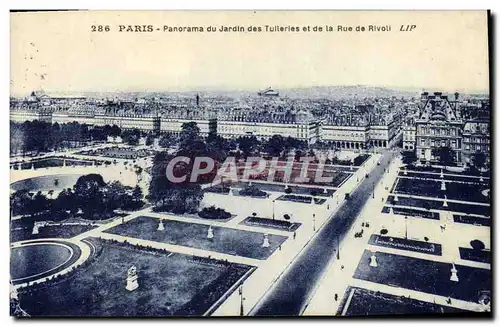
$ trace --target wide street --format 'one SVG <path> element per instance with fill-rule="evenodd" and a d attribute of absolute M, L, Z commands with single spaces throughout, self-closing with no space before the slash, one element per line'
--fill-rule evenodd
<path fill-rule="evenodd" d="M 297 258 L 295 262 L 284 272 L 282 276 L 268 291 L 252 310 L 248 314 L 256 316 L 294 316 L 299 315 L 303 312 L 306 303 L 322 274 L 329 264 L 335 258 L 338 245 L 349 230 L 365 204 L 371 198 L 374 188 L 383 176 L 385 170 L 389 165 L 394 153 L 389 151 L 383 151 L 380 165 L 376 166 L 369 175 L 350 195 L 350 199 L 345 201 L 344 203 L 325 224 Z M 340 256 L 349 254 L 341 251 Z"/>

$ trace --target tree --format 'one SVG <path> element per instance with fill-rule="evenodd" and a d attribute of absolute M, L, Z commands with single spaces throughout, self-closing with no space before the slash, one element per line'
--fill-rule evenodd
<path fill-rule="evenodd" d="M 140 130 L 136 128 L 132 129 L 129 129 L 122 131 L 121 135 L 123 142 L 127 143 L 129 145 L 134 145 L 132 146 L 138 145 L 140 137 Z"/>
<path fill-rule="evenodd" d="M 164 134 L 162 134 L 159 140 L 158 145 L 163 148 L 168 148 L 173 141 L 173 137 L 170 134 L 166 133 Z"/>
<path fill-rule="evenodd" d="M 238 147 L 242 152 L 244 157 L 246 157 L 250 156 L 255 153 L 258 148 L 260 144 L 259 140 L 254 136 L 253 135 L 251 136 L 241 136 L 237 138 Z"/>
<path fill-rule="evenodd" d="M 154 136 L 152 134 L 148 134 L 146 137 L 146 141 L 145 144 L 146 146 L 150 146 L 153 145 L 154 140 Z"/>
<path fill-rule="evenodd" d="M 486 155 L 482 152 L 477 152 L 472 155 L 471 160 L 472 165 L 478 170 L 479 170 L 485 167 L 486 163 Z"/>
<path fill-rule="evenodd" d="M 68 211 L 75 213 L 78 209 L 77 208 L 76 198 L 71 188 L 67 188 L 62 190 L 54 201 L 52 207 L 52 209 L 54 213 L 58 213 Z"/>
<path fill-rule="evenodd" d="M 432 149 L 432 153 L 434 157 L 438 157 L 439 163 L 444 166 L 448 166 L 455 165 L 456 160 L 456 156 L 454 151 L 448 146 L 441 146 L 443 147 L 434 148 Z"/>
<path fill-rule="evenodd" d="M 101 175 L 97 174 L 90 174 L 79 177 L 76 183 L 73 187 L 76 203 L 80 209 L 84 212 L 85 215 L 91 218 L 95 218 L 96 214 L 104 212 L 105 208 L 104 203 L 104 195 L 103 190 L 106 185 Z"/>
<path fill-rule="evenodd" d="M 263 146 L 265 151 L 270 155 L 273 157 L 280 157 L 284 151 L 285 150 L 286 142 L 284 138 L 280 135 L 273 135 Z"/>
<path fill-rule="evenodd" d="M 16 191 L 10 195 L 10 202 L 12 214 L 14 216 L 27 214 L 29 209 L 31 205 L 33 193 L 32 195 L 28 190 L 24 189 Z"/>

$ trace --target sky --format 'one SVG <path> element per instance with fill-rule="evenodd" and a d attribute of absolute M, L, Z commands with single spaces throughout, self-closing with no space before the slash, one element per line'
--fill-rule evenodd
<path fill-rule="evenodd" d="M 158 11 L 95 11 L 82 12 L 11 13 L 11 95 L 23 95 L 37 89 L 53 92 L 173 91 L 194 90 L 256 90 L 271 86 L 278 89 L 298 87 L 348 85 L 368 85 L 375 86 L 467 92 L 487 92 L 489 88 L 488 59 L 487 11 L 384 11 L 294 11 L 229 11 L 162 12 Z M 302 32 L 235 32 L 175 33 L 163 32 L 163 26 L 215 26 L 265 27 L 265 25 L 297 26 Z M 336 30 L 338 25 L 351 26 L 354 32 L 303 32 L 302 27 L 331 26 Z M 152 25 L 155 32 L 118 32 L 119 25 Z M 391 26 L 391 32 L 355 32 L 355 26 L 362 26 L 367 29 L 369 25 Z M 110 32 L 91 32 L 92 25 L 110 25 Z M 417 25 L 413 31 L 404 32 L 399 31 L 401 25 Z"/>

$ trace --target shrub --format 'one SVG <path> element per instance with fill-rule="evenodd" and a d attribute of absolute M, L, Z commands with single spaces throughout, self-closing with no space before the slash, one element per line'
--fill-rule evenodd
<path fill-rule="evenodd" d="M 219 208 L 214 207 L 216 206 L 211 206 L 206 208 L 205 208 L 198 213 L 198 214 L 201 218 L 210 219 L 229 219 L 231 216 L 231 214 L 223 209 Z"/>
<path fill-rule="evenodd" d="M 384 235 L 388 233 L 388 230 L 386 229 L 382 229 L 380 232 L 381 235 Z"/>
<path fill-rule="evenodd" d="M 292 189 L 290 187 L 286 187 L 284 191 L 286 194 L 291 194 L 292 193 Z"/>
<path fill-rule="evenodd" d="M 247 186 L 238 193 L 243 196 L 262 197 L 267 197 L 268 194 L 264 191 L 261 190 L 257 187 L 253 185 L 249 186 Z"/>
<path fill-rule="evenodd" d="M 475 239 L 477 240 L 472 240 L 470 243 L 471 247 L 475 250 L 483 250 L 485 249 L 485 245 L 482 241 Z"/>
<path fill-rule="evenodd" d="M 286 220 L 290 220 L 290 216 L 288 214 L 284 214 L 283 218 Z"/>

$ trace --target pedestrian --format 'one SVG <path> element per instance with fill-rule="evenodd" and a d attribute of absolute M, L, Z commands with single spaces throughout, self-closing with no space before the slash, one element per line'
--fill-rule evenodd
<path fill-rule="evenodd" d="M 338 301 L 338 295 L 339 294 L 335 293 L 334 298 L 335 301 Z"/>
<path fill-rule="evenodd" d="M 344 265 L 341 265 L 341 270 L 345 269 L 344 268 Z"/>
<path fill-rule="evenodd" d="M 296 237 L 296 231 L 294 231 L 293 235 L 293 239 L 297 238 Z"/>
<path fill-rule="evenodd" d="M 279 245 L 279 249 L 281 252 L 281 245 Z"/>

